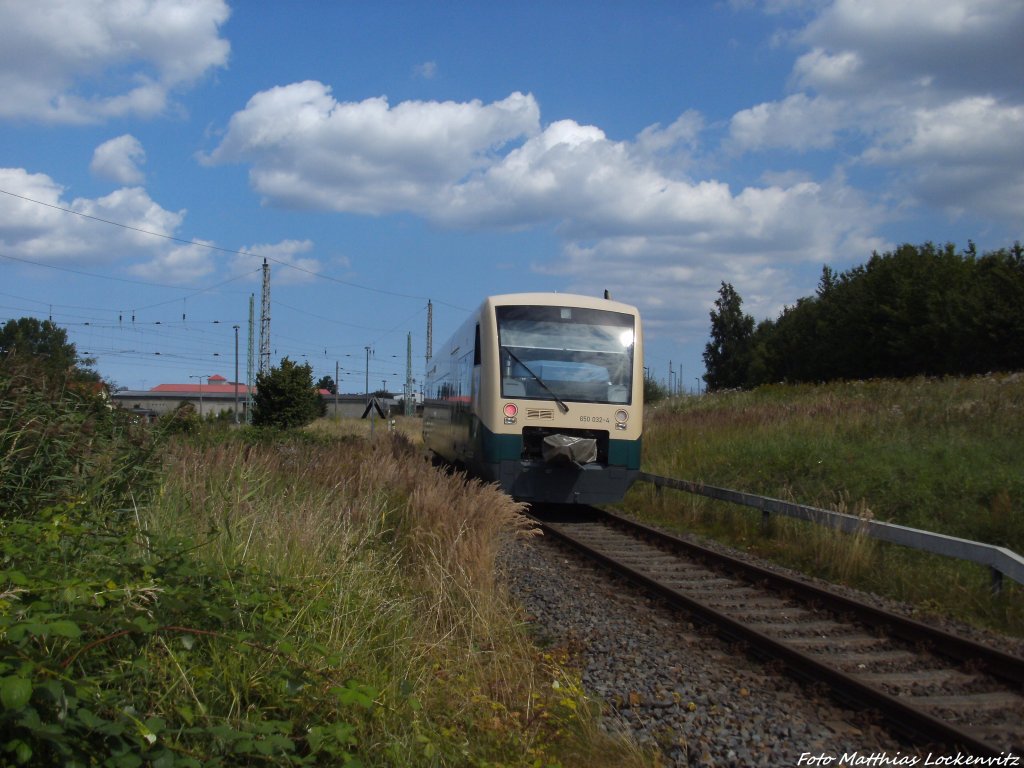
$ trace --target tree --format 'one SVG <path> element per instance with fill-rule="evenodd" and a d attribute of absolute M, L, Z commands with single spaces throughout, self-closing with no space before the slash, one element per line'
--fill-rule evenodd
<path fill-rule="evenodd" d="M 9 320 L 0 331 L 0 366 L 15 358 L 34 359 L 48 376 L 52 385 L 60 386 L 68 380 L 99 382 L 99 375 L 88 367 L 93 364 L 95 360 L 79 358 L 74 344 L 68 341 L 66 330 L 49 320 L 41 321 L 36 318 L 24 317 L 17 320 Z"/>
<path fill-rule="evenodd" d="M 703 377 L 709 391 L 739 387 L 747 385 L 747 374 L 750 361 L 751 341 L 754 330 L 754 319 L 742 313 L 742 300 L 731 284 L 722 282 L 718 298 L 714 304 L 715 308 L 710 312 L 711 326 L 711 337 L 703 354 L 706 371 Z"/>
<path fill-rule="evenodd" d="M 337 394 L 337 386 L 332 377 L 328 375 L 324 375 L 314 385 L 317 390 L 326 390 L 332 394 Z"/>
<path fill-rule="evenodd" d="M 668 396 L 668 392 L 666 388 L 659 384 L 654 378 L 650 376 L 648 371 L 645 368 L 643 395 L 645 404 L 650 404 L 658 402 L 664 399 Z"/>
<path fill-rule="evenodd" d="M 257 376 L 254 400 L 253 425 L 287 429 L 300 427 L 325 414 L 325 404 L 313 384 L 311 366 L 307 364 L 298 365 L 285 356 L 279 366 Z"/>
<path fill-rule="evenodd" d="M 794 306 L 787 306 L 773 323 L 762 323 L 753 335 L 745 385 L 752 386 L 773 381 L 821 381 L 883 377 L 966 375 L 1024 369 L 1024 248 L 1019 244 L 979 256 L 974 242 L 959 252 L 952 243 L 941 246 L 928 242 L 918 246 L 904 244 L 889 253 L 873 253 L 867 262 L 839 274 L 824 266 L 815 296 L 799 299 Z M 715 304 L 723 315 L 724 299 Z"/>

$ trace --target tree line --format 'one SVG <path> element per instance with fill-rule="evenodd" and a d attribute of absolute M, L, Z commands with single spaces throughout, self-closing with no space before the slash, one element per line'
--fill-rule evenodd
<path fill-rule="evenodd" d="M 747 388 L 774 382 L 815 382 L 845 379 L 893 378 L 976 374 L 1024 369 L 1024 247 L 1020 244 L 979 255 L 973 242 L 959 252 L 953 244 L 904 245 L 883 254 L 874 253 L 866 263 L 839 274 L 825 265 L 815 294 L 786 307 L 777 318 L 757 323 L 742 311 L 742 299 L 731 284 L 723 282 L 711 313 L 711 334 L 703 355 L 706 371 L 704 378 L 708 389 Z"/>

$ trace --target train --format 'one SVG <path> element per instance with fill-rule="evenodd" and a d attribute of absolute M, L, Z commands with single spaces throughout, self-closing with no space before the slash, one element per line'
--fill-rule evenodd
<path fill-rule="evenodd" d="M 466 470 L 469 474 L 497 484 L 516 500 L 537 504 L 611 504 L 621 500 L 640 472 L 643 419 L 643 374 L 641 317 L 635 307 L 606 298 L 539 292 L 489 296 L 427 361 L 423 411 L 423 441 L 436 460 Z"/>

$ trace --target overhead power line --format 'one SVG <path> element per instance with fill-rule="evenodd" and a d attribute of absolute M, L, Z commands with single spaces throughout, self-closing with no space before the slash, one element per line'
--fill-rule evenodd
<path fill-rule="evenodd" d="M 156 283 L 81 271 L 0 253 L 0 258 L 16 261 L 54 270 L 66 272 L 92 278 L 122 282 L 139 285 L 180 290 L 187 288 L 186 286 Z M 184 296 L 148 305 L 133 308 L 134 311 L 140 311 L 186 300 L 191 297 L 203 294 L 230 283 L 247 278 L 260 270 L 252 270 L 212 285 L 197 289 L 192 289 Z M 25 300 L 36 301 L 32 299 Z"/>
<path fill-rule="evenodd" d="M 18 304 L 31 303 L 36 309 L 18 308 L 22 313 L 35 315 L 40 313 L 73 329 L 77 348 L 110 361 L 146 361 L 146 368 L 158 367 L 170 371 L 197 364 L 207 365 L 223 358 L 227 351 L 227 341 L 212 331 L 221 325 L 230 326 L 231 320 L 191 319 L 187 299 L 213 291 L 233 282 L 251 278 L 260 268 L 199 289 L 137 279 L 107 275 L 17 256 L 0 253 L 0 259 L 100 280 L 179 291 L 176 297 L 139 307 L 131 307 L 132 299 L 116 298 L 121 306 L 112 308 L 65 305 L 22 296 L 1 293 Z M 330 282 L 369 292 L 415 300 L 418 306 L 409 316 L 396 322 L 392 314 L 387 328 L 348 323 L 311 313 L 304 309 L 277 301 L 271 302 L 278 307 L 358 331 L 375 333 L 374 345 L 379 343 L 424 311 L 430 301 L 425 297 L 381 289 L 350 282 L 267 256 L 266 261 Z M 274 340 L 283 342 L 289 356 L 323 366 L 323 361 L 347 361 L 346 349 L 361 348 L 362 344 L 339 344 L 334 334 L 321 342 L 305 336 L 298 339 L 277 332 Z M 84 213 L 0 189 L 5 195 L 100 223 L 159 238 L 223 253 L 256 258 L 259 254 L 184 239 Z M 370 372 L 373 376 L 400 377 L 403 366 L 398 355 L 391 355 L 375 361 Z M 366 375 L 365 364 L 357 368 L 347 367 L 346 375 Z M 181 302 L 180 315 L 167 309 Z M 456 305 L 439 302 L 458 311 L 466 311 Z"/>
<path fill-rule="evenodd" d="M 427 300 L 428 297 L 391 291 L 348 281 L 308 269 L 268 255 L 213 245 L 209 243 L 186 239 L 129 225 L 27 197 L 1 188 L 0 193 L 28 202 L 101 223 L 183 244 L 229 254 L 264 259 L 284 267 L 319 278 L 358 289 L 401 298 Z M 461 307 L 441 301 L 439 302 L 459 311 L 469 311 Z"/>

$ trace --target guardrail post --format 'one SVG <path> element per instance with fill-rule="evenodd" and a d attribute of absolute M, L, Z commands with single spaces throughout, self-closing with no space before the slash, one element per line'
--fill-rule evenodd
<path fill-rule="evenodd" d="M 994 596 L 998 596 L 1002 594 L 1003 582 L 1003 573 L 994 566 L 990 566 L 991 582 L 991 590 Z"/>
<path fill-rule="evenodd" d="M 766 509 L 762 509 L 761 522 L 762 534 L 766 536 L 769 532 L 770 522 L 770 512 Z"/>

